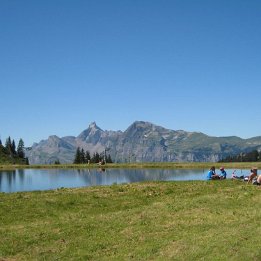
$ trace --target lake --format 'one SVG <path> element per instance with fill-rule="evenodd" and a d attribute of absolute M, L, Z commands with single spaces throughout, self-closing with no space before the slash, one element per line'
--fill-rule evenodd
<path fill-rule="evenodd" d="M 0 192 L 8 192 L 6 193 L 22 191 L 45 190 L 55 189 L 63 187 L 68 188 L 92 186 L 103 185 L 107 185 L 127 183 L 146 181 L 171 181 L 200 180 L 205 180 L 208 170 L 192 169 L 190 170 L 184 169 L 111 169 L 16 169 L 18 170 L 6 171 L 0 171 Z M 237 170 L 236 175 L 248 175 L 249 170 Z M 227 178 L 231 178 L 233 170 L 227 170 Z"/>

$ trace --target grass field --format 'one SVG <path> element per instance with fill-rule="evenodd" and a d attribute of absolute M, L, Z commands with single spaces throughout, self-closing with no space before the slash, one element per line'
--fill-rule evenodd
<path fill-rule="evenodd" d="M 77 169 L 84 168 L 95 168 L 99 167 L 106 168 L 162 168 L 167 169 L 165 168 L 180 169 L 197 169 L 195 168 L 207 169 L 214 165 L 218 168 L 221 166 L 223 166 L 228 169 L 249 169 L 253 166 L 257 167 L 261 170 L 261 162 L 238 162 L 224 163 L 202 162 L 146 162 L 142 163 L 115 163 L 103 165 L 101 166 L 97 164 L 75 164 L 41 165 L 22 165 L 14 164 L 16 165 L 9 164 L 5 165 L 0 163 L 0 170 L 5 170 L 21 168 L 21 169 L 30 168 L 41 169 L 64 168 L 64 169 L 69 168 L 73 168 Z"/>
<path fill-rule="evenodd" d="M 245 260 L 261 260 L 260 236 L 261 232 L 261 190 L 259 186 L 248 185 L 241 181 L 226 180 L 218 181 L 160 182 L 139 183 L 75 189 L 63 189 L 48 191 L 25 192 L 8 194 L 0 192 L 0 260 Z"/>

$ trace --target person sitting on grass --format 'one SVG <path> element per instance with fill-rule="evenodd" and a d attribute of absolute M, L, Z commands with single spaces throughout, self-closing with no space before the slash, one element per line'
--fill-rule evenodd
<path fill-rule="evenodd" d="M 235 174 L 236 170 L 234 170 L 232 174 L 232 179 L 241 179 L 245 181 L 245 179 L 247 179 L 246 182 L 248 180 L 248 176 L 243 176 L 245 175 L 238 176 Z"/>
<path fill-rule="evenodd" d="M 260 187 L 261 183 L 261 175 L 257 175 L 253 177 L 255 178 L 252 179 L 252 184 L 255 185 L 259 185 Z"/>
<path fill-rule="evenodd" d="M 219 178 L 222 179 L 226 179 L 227 174 L 225 170 L 224 171 L 224 167 L 220 167 L 220 171 L 221 171 L 219 175 Z"/>
<path fill-rule="evenodd" d="M 248 178 L 248 183 L 247 181 L 248 185 L 251 181 L 252 182 L 253 179 L 257 177 L 257 168 L 255 167 L 254 166 L 251 170 L 251 172 Z"/>
<path fill-rule="evenodd" d="M 209 171 L 207 175 L 207 179 L 210 180 L 214 180 L 219 179 L 219 174 L 218 176 L 215 172 L 215 168 L 216 167 L 212 166 Z"/>
<path fill-rule="evenodd" d="M 256 184 L 257 183 L 256 185 L 261 185 L 261 176 L 260 174 L 257 178 Z"/>

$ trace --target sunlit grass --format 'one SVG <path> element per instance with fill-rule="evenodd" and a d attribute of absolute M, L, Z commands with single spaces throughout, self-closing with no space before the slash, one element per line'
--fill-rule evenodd
<path fill-rule="evenodd" d="M 258 186 L 248 185 L 240 181 L 226 180 L 219 181 L 161 182 L 138 183 L 75 189 L 61 189 L 50 191 L 8 193 L 0 193 L 0 259 L 17 260 L 161 260 L 261 260 L 260 239 L 261 229 L 260 225 L 261 215 L 261 190 Z"/>

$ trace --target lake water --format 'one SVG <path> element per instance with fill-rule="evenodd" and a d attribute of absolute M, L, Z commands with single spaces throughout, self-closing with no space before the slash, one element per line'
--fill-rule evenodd
<path fill-rule="evenodd" d="M 11 171 L 0 171 L 0 192 L 16 192 L 21 191 L 44 190 L 56 189 L 61 187 L 68 188 L 88 186 L 107 185 L 127 183 L 146 181 L 170 181 L 174 180 L 178 181 L 185 180 L 205 180 L 208 171 L 207 169 L 203 170 L 195 169 L 190 170 L 156 169 L 98 169 L 30 169 L 19 169 Z M 249 170 L 237 170 L 236 174 L 239 176 L 242 175 L 248 175 Z M 233 170 L 227 170 L 227 178 L 231 178 Z"/>

